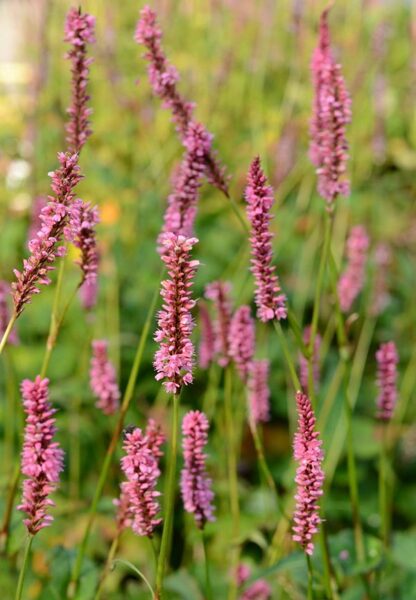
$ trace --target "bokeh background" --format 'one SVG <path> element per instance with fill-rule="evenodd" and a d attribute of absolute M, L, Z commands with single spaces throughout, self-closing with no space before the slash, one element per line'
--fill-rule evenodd
<path fill-rule="evenodd" d="M 132 39 L 139 11 L 144 2 L 82 1 L 82 8 L 98 18 L 90 85 L 93 134 L 82 152 L 81 165 L 85 178 L 78 188 L 79 196 L 100 206 L 99 240 L 101 256 L 99 305 L 87 319 L 77 301 L 70 308 L 50 365 L 51 397 L 59 409 L 60 440 L 68 454 L 67 467 L 57 501 L 55 525 L 37 538 L 28 598 L 61 598 L 76 544 L 84 529 L 86 512 L 113 423 L 97 413 L 88 386 L 89 345 L 92 337 L 107 337 L 123 390 L 150 300 L 159 283 L 160 261 L 155 248 L 173 172 L 182 152 L 169 115 L 150 91 L 142 51 Z M 377 531 L 377 477 L 378 433 L 374 422 L 375 382 L 374 350 L 379 343 L 394 338 L 399 348 L 402 409 L 394 458 L 395 481 L 394 518 L 396 529 L 389 575 L 398 598 L 416 597 L 415 473 L 416 469 L 415 385 L 416 379 L 415 325 L 416 247 L 416 1 L 337 0 L 330 19 L 334 47 L 352 97 L 353 119 L 349 127 L 351 196 L 338 201 L 333 246 L 337 263 L 341 266 L 345 238 L 352 224 L 365 224 L 372 240 L 367 284 L 349 324 L 352 343 L 358 346 L 364 332 L 368 337 L 367 349 L 357 367 L 357 408 L 354 421 L 363 517 L 368 535 Z M 276 261 L 282 285 L 300 322 L 309 323 L 322 234 L 323 202 L 315 192 L 316 178 L 308 157 L 308 130 L 312 98 L 309 66 L 323 2 L 308 0 L 162 0 L 151 4 L 158 10 L 166 52 L 181 74 L 180 90 L 197 104 L 196 116 L 215 134 L 214 144 L 231 177 L 231 194 L 242 210 L 245 176 L 252 157 L 259 153 L 276 193 L 274 228 Z M 49 192 L 48 172 L 57 166 L 56 154 L 64 147 L 64 124 L 70 99 L 70 76 L 63 36 L 64 16 L 71 3 L 61 0 L 0 0 L 0 278 L 10 282 L 24 255 L 34 199 Z M 252 284 L 249 274 L 247 237 L 227 200 L 214 188 L 204 184 L 197 223 L 199 270 L 195 294 L 202 297 L 204 285 L 217 277 L 232 281 L 234 302 L 251 302 Z M 17 323 L 20 345 L 10 349 L 1 365 L 1 410 L 16 401 L 14 423 L 1 424 L 1 487 L 4 491 L 18 451 L 22 416 L 17 402 L 19 381 L 40 371 L 49 323 L 53 286 L 34 299 Z M 287 414 L 287 398 L 292 394 L 276 338 L 264 328 L 258 327 L 258 355 L 271 357 L 272 420 L 263 431 L 270 465 L 283 490 L 290 457 L 293 415 Z M 325 504 L 334 547 L 342 551 L 352 542 L 342 433 L 338 428 L 342 413 L 342 392 L 337 389 L 326 422 L 325 447 L 333 485 Z M 275 520 L 273 501 L 259 484 L 250 437 L 244 434 L 240 464 L 245 554 L 256 564 Z M 171 576 L 172 598 L 201 599 L 198 582 L 202 577 L 198 544 L 192 549 L 194 530 L 179 516 L 173 564 L 179 570 Z M 112 498 L 117 495 L 118 469 L 115 461 L 100 509 L 84 581 L 86 599 L 104 558 L 113 529 Z M 149 413 L 165 420 L 167 399 L 154 380 L 152 362 L 155 346 L 150 337 L 128 421 L 140 424 Z M 371 319 L 373 252 L 380 241 L 390 246 L 392 258 L 388 269 L 389 301 L 378 321 Z M 209 528 L 218 595 L 226 575 L 221 569 L 230 524 L 227 510 L 220 510 L 218 521 Z M 109 579 L 109 598 L 146 598 L 136 578 L 120 567 Z M 195 384 L 184 392 L 184 404 L 189 407 L 212 401 L 212 375 L 197 371 Z M 126 533 L 119 553 L 142 567 L 150 559 L 147 542 Z M 212 440 L 211 459 L 219 505 L 227 503 L 222 474 L 220 431 Z M 323 368 L 322 399 L 331 394 L 337 358 L 329 333 Z M 296 585 L 304 571 L 295 563 L 280 577 L 287 582 L 287 598 L 303 598 Z M 63 293 L 69 295 L 80 277 L 70 252 Z M 13 568 L 0 569 L 0 587 L 11 597 L 15 579 Z M 17 553 L 24 536 L 20 513 L 14 515 L 12 545 Z M 321 329 L 330 328 L 332 305 L 329 292 L 323 306 Z M 348 558 L 339 567 L 348 578 Z"/>

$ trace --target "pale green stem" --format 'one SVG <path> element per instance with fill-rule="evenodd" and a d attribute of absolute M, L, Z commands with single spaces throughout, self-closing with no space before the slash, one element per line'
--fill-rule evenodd
<path fill-rule="evenodd" d="M 68 587 L 68 598 L 75 598 L 84 557 L 86 551 L 92 526 L 95 519 L 98 504 L 107 478 L 109 467 L 123 428 L 124 420 L 132 398 L 143 355 L 145 345 L 154 313 L 159 291 L 157 288 L 154 294 L 138 344 L 134 360 L 120 410 L 119 416 L 102 466 L 96 488 L 92 500 L 85 530 L 78 552 L 72 573 L 70 583 Z"/>
<path fill-rule="evenodd" d="M 101 577 L 99 583 L 94 599 L 95 600 L 100 600 L 104 585 L 106 579 L 110 571 L 115 556 L 118 548 L 120 537 L 120 532 L 118 531 L 112 542 L 107 558 L 105 566 Z"/>
<path fill-rule="evenodd" d="M 381 424 L 382 430 L 382 437 L 380 445 L 379 481 L 380 518 L 380 537 L 386 550 L 389 544 L 389 520 L 388 481 L 387 475 L 388 471 L 388 457 L 387 434 L 387 425 L 383 423 Z"/>
<path fill-rule="evenodd" d="M 17 492 L 20 475 L 20 461 L 17 461 L 14 470 L 9 486 L 9 492 L 7 498 L 5 514 L 3 520 L 2 527 L 0 533 L 0 551 L 4 550 L 6 555 L 8 553 L 9 535 L 11 518 L 13 509 L 14 499 Z"/>
<path fill-rule="evenodd" d="M 7 342 L 9 336 L 11 332 L 17 318 L 18 317 L 14 314 L 13 314 L 8 324 L 0 342 L 0 355 L 2 352 Z"/>
<path fill-rule="evenodd" d="M 53 349 L 55 345 L 59 329 L 58 322 L 58 313 L 64 273 L 65 267 L 65 261 L 63 260 L 59 263 L 59 267 L 52 308 L 48 335 L 44 357 L 40 374 L 40 378 L 44 378 L 46 374 Z"/>
<path fill-rule="evenodd" d="M 26 543 L 25 547 L 25 551 L 23 561 L 20 572 L 18 582 L 15 596 L 15 600 L 22 600 L 22 595 L 25 577 L 28 564 L 28 561 L 33 540 L 33 535 L 29 534 Z"/>
<path fill-rule="evenodd" d="M 156 575 L 156 585 L 155 596 L 157 600 L 163 599 L 163 583 L 164 577 L 168 564 L 173 528 L 174 511 L 176 480 L 176 470 L 178 442 L 179 418 L 179 394 L 174 394 L 172 398 L 172 417 L 170 447 L 167 481 L 166 485 L 164 509 L 164 522 Z"/>
<path fill-rule="evenodd" d="M 300 390 L 300 385 L 295 366 L 290 353 L 285 336 L 280 323 L 278 320 L 273 320 L 273 324 L 278 336 L 289 371 L 292 383 L 295 390 L 296 391 Z"/>
<path fill-rule="evenodd" d="M 206 600 L 213 600 L 211 580 L 210 573 L 207 542 L 205 532 L 201 530 L 203 548 L 204 552 L 205 574 L 206 588 L 205 593 L 206 591 Z"/>
<path fill-rule="evenodd" d="M 305 553 L 306 561 L 307 561 L 308 577 L 308 594 L 307 596 L 308 600 L 314 600 L 313 579 L 313 569 L 311 559 L 309 555 Z"/>

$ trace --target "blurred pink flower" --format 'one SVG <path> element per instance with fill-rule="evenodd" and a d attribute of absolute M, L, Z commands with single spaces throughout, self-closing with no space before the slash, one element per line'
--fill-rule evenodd
<path fill-rule="evenodd" d="M 267 422 L 270 418 L 270 392 L 268 384 L 268 380 L 270 365 L 270 361 L 266 359 L 261 360 L 254 360 L 251 365 L 248 382 L 248 401 L 250 416 L 254 423 Z"/>
<path fill-rule="evenodd" d="M 236 310 L 231 320 L 229 331 L 229 353 L 234 361 L 241 379 L 245 382 L 250 371 L 255 349 L 255 326 L 253 318 L 251 316 L 251 311 L 249 306 L 243 305 Z"/>
<path fill-rule="evenodd" d="M 346 269 L 339 279 L 338 286 L 338 292 L 340 305 L 341 309 L 344 313 L 350 310 L 354 301 L 358 296 L 364 285 L 365 269 L 369 244 L 369 238 L 364 226 L 359 225 L 352 228 L 346 244 L 346 250 L 348 262 Z"/>
<path fill-rule="evenodd" d="M 215 340 L 215 353 L 217 357 L 218 364 L 222 367 L 227 366 L 230 360 L 229 351 L 229 330 L 232 316 L 231 303 L 229 299 L 229 295 L 231 290 L 231 286 L 228 282 L 216 281 L 207 285 L 205 289 L 205 297 L 214 303 L 216 318 L 214 322 Z"/>
<path fill-rule="evenodd" d="M 377 409 L 378 407 L 377 417 L 381 420 L 386 421 L 390 420 L 393 414 L 397 399 L 397 367 L 399 359 L 395 343 L 391 341 L 380 345 L 376 353 L 377 367 L 377 382 L 379 389 L 379 394 L 377 400 Z"/>
<path fill-rule="evenodd" d="M 268 600 L 271 598 L 272 590 L 269 584 L 263 579 L 259 579 L 246 588 L 243 593 L 239 596 L 239 600 Z M 251 569 L 247 565 L 239 564 L 237 571 L 237 584 L 239 588 L 244 585 L 251 575 Z"/>
<path fill-rule="evenodd" d="M 90 377 L 90 385 L 93 392 L 97 398 L 96 407 L 100 409 L 104 414 L 109 415 L 113 414 L 119 409 L 120 392 L 117 382 L 115 369 L 108 357 L 108 342 L 104 340 L 96 340 L 92 342 L 93 355 L 91 360 Z"/>
<path fill-rule="evenodd" d="M 199 366 L 204 369 L 208 368 L 213 360 L 215 352 L 215 337 L 214 326 L 207 308 L 201 301 L 198 306 L 199 308 L 200 326 L 201 338 L 200 336 L 199 357 Z"/>

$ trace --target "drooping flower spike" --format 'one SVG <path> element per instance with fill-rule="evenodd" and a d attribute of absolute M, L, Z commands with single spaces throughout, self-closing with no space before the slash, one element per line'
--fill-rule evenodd
<path fill-rule="evenodd" d="M 319 439 L 319 433 L 315 431 L 316 419 L 308 396 L 298 390 L 296 396 L 298 419 L 298 428 L 294 440 L 294 458 L 298 463 L 295 480 L 297 485 L 297 491 L 295 496 L 296 504 L 294 515 L 293 540 L 301 545 L 306 554 L 312 555 L 314 550 L 313 536 L 317 533 L 320 521 L 318 500 L 323 493 L 324 474 L 321 466 L 323 459 L 322 443 Z"/>
<path fill-rule="evenodd" d="M 72 84 L 72 103 L 67 111 L 69 115 L 69 122 L 66 126 L 68 147 L 70 152 L 79 153 L 88 138 L 92 134 L 89 118 L 92 111 L 88 106 L 89 96 L 87 92 L 89 69 L 92 59 L 87 57 L 87 45 L 95 42 L 94 32 L 95 24 L 95 17 L 81 12 L 81 8 L 77 9 L 73 7 L 68 12 L 65 25 L 65 36 L 64 40 L 72 46 L 66 57 L 71 61 Z"/>
<path fill-rule="evenodd" d="M 367 253 L 369 245 L 369 238 L 365 228 L 359 225 L 352 228 L 346 244 L 347 248 L 346 252 L 348 261 L 347 266 L 338 283 L 338 293 L 341 310 L 345 313 L 351 309 L 354 301 L 358 296 L 363 287 L 365 279 L 365 270 L 367 258 Z"/>
<path fill-rule="evenodd" d="M 287 318 L 286 296 L 281 293 L 279 280 L 275 272 L 275 268 L 272 264 L 273 256 L 272 243 L 273 235 L 270 230 L 271 210 L 274 201 L 272 188 L 268 185 L 266 177 L 261 167 L 260 158 L 256 157 L 251 164 L 248 175 L 246 193 L 247 213 L 251 226 L 250 238 L 251 248 L 251 267 L 255 280 L 255 299 L 257 307 L 257 314 L 260 320 L 264 322 L 275 319 L 279 320 Z"/>
<path fill-rule="evenodd" d="M 37 234 L 29 243 L 30 256 L 23 261 L 23 271 L 13 270 L 17 280 L 12 283 L 13 295 L 16 316 L 20 315 L 26 304 L 30 302 L 33 295 L 40 293 L 38 285 L 50 285 L 50 280 L 47 274 L 54 269 L 53 263 L 57 257 L 62 257 L 65 253 L 65 247 L 59 245 L 63 235 L 68 219 L 68 209 L 74 198 L 73 192 L 81 177 L 76 154 L 72 155 L 59 152 L 58 157 L 60 168 L 49 174 L 52 180 L 51 186 L 55 196 L 49 196 L 49 202 L 42 210 L 40 215 L 41 227 Z"/>
<path fill-rule="evenodd" d="M 194 326 L 191 311 L 196 304 L 191 295 L 191 289 L 196 270 L 199 264 L 199 260 L 192 260 L 190 256 L 191 250 L 198 240 L 171 233 L 166 233 L 163 238 L 164 250 L 162 254 L 162 259 L 167 268 L 169 279 L 162 281 L 161 295 L 163 299 L 163 306 L 158 315 L 158 328 L 155 334 L 155 341 L 159 343 L 159 349 L 155 352 L 154 365 L 156 372 L 156 380 L 164 380 L 163 385 L 168 393 L 178 394 L 182 386 L 193 382 L 194 347 L 190 337 Z"/>
<path fill-rule="evenodd" d="M 216 281 L 207 285 L 205 289 L 205 297 L 214 302 L 216 317 L 214 322 L 215 340 L 215 353 L 217 357 L 218 364 L 222 367 L 226 367 L 230 360 L 229 347 L 229 332 L 232 316 L 231 303 L 229 297 L 231 286 L 228 282 Z"/>
<path fill-rule="evenodd" d="M 121 484 L 121 497 L 118 509 L 123 511 L 120 515 L 120 525 L 126 525 L 131 523 L 131 528 L 137 535 L 152 537 L 155 527 L 161 523 L 162 519 L 158 516 L 160 511 L 158 500 L 160 493 L 156 489 L 160 473 L 157 456 L 149 443 L 149 437 L 136 427 L 125 433 L 123 448 L 125 455 L 121 460 L 121 466 L 127 480 Z"/>
<path fill-rule="evenodd" d="M 197 525 L 200 529 L 204 528 L 206 522 L 214 520 L 213 512 L 214 508 L 212 503 L 214 496 L 212 489 L 212 480 L 207 476 L 206 469 L 206 456 L 204 449 L 208 439 L 209 422 L 205 414 L 199 411 L 190 411 L 185 415 L 182 425 L 184 465 L 181 476 L 181 489 L 184 506 L 186 511 L 193 514 Z"/>
<path fill-rule="evenodd" d="M 56 431 L 54 414 L 55 412 L 48 400 L 48 379 L 41 379 L 38 375 L 34 381 L 26 380 L 22 382 L 21 389 L 26 417 L 26 422 L 21 462 L 21 469 L 26 478 L 23 483 L 23 492 L 22 503 L 16 508 L 26 513 L 27 517 L 24 521 L 29 533 L 33 535 L 45 527 L 49 526 L 53 520 L 52 516 L 48 514 L 48 508 L 54 506 L 54 502 L 49 497 L 56 489 L 63 466 L 64 454 L 58 443 L 53 441 Z"/>
<path fill-rule="evenodd" d="M 90 377 L 90 385 L 93 392 L 97 399 L 96 405 L 104 414 L 109 415 L 113 414 L 119 409 L 120 391 L 117 382 L 115 369 L 108 357 L 108 343 L 104 340 L 96 340 L 92 342 L 93 355 L 91 360 Z"/>
<path fill-rule="evenodd" d="M 193 118 L 194 104 L 184 99 L 177 89 L 177 84 L 179 80 L 179 75 L 176 69 L 167 59 L 161 44 L 162 32 L 157 22 L 156 12 L 146 5 L 141 11 L 135 34 L 136 42 L 145 46 L 147 50 L 144 56 L 149 62 L 148 70 L 149 80 L 154 92 L 163 102 L 163 106 L 171 111 L 172 119 L 183 142 L 186 142 L 189 125 Z M 204 157 L 207 178 L 213 185 L 228 195 L 228 187 L 223 168 L 219 163 L 211 147 L 207 145 Z"/>
<path fill-rule="evenodd" d="M 379 389 L 379 394 L 377 400 L 377 417 L 383 421 L 389 421 L 392 417 L 396 403 L 398 394 L 397 389 L 397 367 L 399 360 L 398 354 L 395 343 L 391 341 L 380 345 L 376 353 L 377 367 L 377 382 Z"/>
<path fill-rule="evenodd" d="M 312 162 L 317 168 L 316 172 L 318 176 L 318 192 L 325 200 L 329 211 L 333 211 L 335 199 L 339 195 L 347 196 L 349 192 L 349 182 L 346 176 L 346 165 L 348 157 L 348 144 L 346 138 L 346 125 L 351 121 L 351 103 L 341 71 L 341 66 L 335 62 L 331 48 L 328 21 L 328 9 L 321 14 L 319 30 L 319 40 L 318 45 L 314 52 L 311 65 L 314 90 L 313 114 L 310 127 L 311 142 L 310 147 L 310 157 Z"/>
<path fill-rule="evenodd" d="M 268 381 L 270 366 L 270 361 L 266 359 L 261 360 L 253 360 L 249 371 L 248 388 L 248 404 L 250 417 L 255 423 L 266 422 L 270 419 L 270 391 Z"/>
<path fill-rule="evenodd" d="M 253 359 L 255 348 L 255 326 L 253 318 L 251 316 L 251 310 L 249 306 L 243 305 L 236 310 L 231 321 L 229 331 L 229 353 L 235 363 L 238 372 L 242 380 L 246 382 L 248 377 Z"/>

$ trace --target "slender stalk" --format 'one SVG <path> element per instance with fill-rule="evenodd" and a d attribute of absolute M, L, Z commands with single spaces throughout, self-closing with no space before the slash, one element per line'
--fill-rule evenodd
<path fill-rule="evenodd" d="M 22 600 L 22 595 L 25 576 L 28 564 L 28 561 L 33 540 L 33 535 L 29 534 L 26 541 L 25 550 L 23 561 L 20 572 L 18 582 L 15 596 L 15 600 Z"/>
<path fill-rule="evenodd" d="M 306 560 L 307 564 L 308 574 L 308 594 L 307 596 L 308 600 L 313 600 L 314 598 L 313 581 L 313 569 L 311 559 L 309 555 L 305 553 Z"/>
<path fill-rule="evenodd" d="M 149 332 L 150 326 L 154 313 L 159 291 L 158 287 L 155 291 L 138 344 L 134 360 L 120 410 L 119 416 L 102 466 L 90 508 L 87 522 L 83 537 L 81 541 L 68 588 L 68 598 L 74 598 L 76 594 L 84 556 L 87 547 L 92 526 L 95 519 L 98 504 L 107 478 L 109 467 L 124 425 L 124 420 L 132 398 L 143 355 L 146 340 Z"/>
<path fill-rule="evenodd" d="M 205 588 L 206 596 L 206 600 L 213 600 L 212 589 L 210 574 L 209 563 L 207 543 L 205 532 L 201 531 L 203 547 L 204 552 L 205 572 L 206 590 Z"/>
<path fill-rule="evenodd" d="M 179 419 L 179 394 L 173 394 L 172 399 L 172 413 L 171 434 L 167 481 L 165 494 L 164 517 L 164 523 L 156 575 L 156 585 L 155 596 L 157 600 L 163 599 L 163 581 L 169 557 L 168 556 L 170 547 L 173 528 L 174 509 L 176 480 L 176 470 L 178 441 Z"/>
<path fill-rule="evenodd" d="M 57 337 L 59 328 L 58 323 L 58 313 L 64 273 L 65 267 L 65 261 L 63 260 L 59 263 L 59 267 L 54 296 L 52 308 L 48 335 L 45 352 L 40 375 L 42 379 L 45 377 L 51 356 Z"/>
<path fill-rule="evenodd" d="M 232 537 L 231 541 L 232 545 L 231 554 L 231 576 L 228 596 L 228 600 L 235 600 L 237 597 L 237 581 L 235 576 L 238 565 L 240 552 L 238 543 L 240 527 L 240 511 L 239 506 L 238 483 L 236 445 L 236 438 L 234 426 L 232 394 L 233 396 L 233 378 L 232 365 L 227 365 L 225 372 L 224 411 L 226 432 L 227 448 L 228 458 L 227 456 L 228 478 L 230 509 L 232 521 Z"/>
<path fill-rule="evenodd" d="M 7 342 L 9 336 L 16 321 L 17 317 L 15 314 L 13 314 L 8 324 L 0 342 L 0 354 L 1 354 Z"/>
<path fill-rule="evenodd" d="M 289 371 L 293 386 L 295 391 L 300 390 L 300 383 L 296 372 L 296 368 L 292 359 L 283 330 L 279 321 L 273 319 L 273 324 L 279 338 L 284 355 Z"/>
<path fill-rule="evenodd" d="M 380 511 L 380 537 L 383 542 L 384 547 L 387 549 L 389 544 L 389 512 L 388 489 L 388 481 L 387 477 L 388 469 L 388 460 L 387 433 L 387 426 L 382 422 L 382 437 L 380 445 L 379 479 L 379 489 Z"/>
<path fill-rule="evenodd" d="M 8 551 L 9 535 L 10 528 L 10 524 L 13 508 L 14 500 L 18 487 L 20 476 L 20 462 L 18 461 L 15 466 L 12 478 L 10 482 L 9 488 L 9 492 L 7 498 L 5 514 L 3 520 L 2 526 L 0 532 L 0 551 L 4 550 L 7 555 Z"/>
<path fill-rule="evenodd" d="M 100 600 L 104 585 L 106 579 L 109 573 L 113 563 L 114 558 L 118 549 L 120 537 L 120 532 L 117 533 L 112 542 L 107 558 L 103 572 L 101 577 L 99 583 L 94 599 L 95 600 Z"/>

